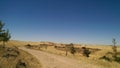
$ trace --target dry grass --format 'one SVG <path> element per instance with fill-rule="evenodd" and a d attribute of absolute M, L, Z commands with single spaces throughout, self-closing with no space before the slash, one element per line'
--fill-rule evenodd
<path fill-rule="evenodd" d="M 43 48 L 39 49 L 39 46 L 40 42 L 31 42 L 17 41 L 11 41 L 7 43 L 9 47 L 10 46 L 14 45 L 17 46 L 23 46 L 27 44 L 30 44 L 35 45 L 37 46 L 33 48 L 39 50 L 40 50 L 54 54 L 55 54 L 67 57 L 75 59 L 79 61 L 82 61 L 87 64 L 87 63 L 92 64 L 99 65 L 97 66 L 102 66 L 102 68 L 120 68 L 120 64 L 116 62 L 112 61 L 113 62 L 110 62 L 103 60 L 98 59 L 103 56 L 108 52 L 112 52 L 112 47 L 107 45 L 108 46 L 104 45 L 86 45 L 87 48 L 100 49 L 102 50 L 98 51 L 97 51 L 93 53 L 91 53 L 89 58 L 84 57 L 82 54 L 78 53 L 74 54 L 76 55 L 74 56 L 70 53 L 68 53 L 68 56 L 66 56 L 65 51 L 59 50 L 54 48 L 54 46 L 49 46 L 47 49 Z M 118 52 L 120 52 L 120 47 L 117 47 Z M 27 59 L 26 55 L 25 57 L 24 55 L 24 60 L 26 56 L 26 61 Z M 78 47 L 82 47 L 82 45 L 80 46 L 75 46 Z M 0 60 L 2 61 L 5 59 Z M 31 62 L 30 60 L 29 62 Z"/>
<path fill-rule="evenodd" d="M 26 52 L 22 50 L 18 49 L 15 48 L 17 47 L 9 47 L 10 48 L 15 50 L 10 51 L 6 51 L 8 50 L 8 47 L 7 47 L 5 48 L 1 48 L 0 51 L 0 68 L 16 68 L 16 67 L 20 60 L 23 62 L 21 63 L 25 63 L 25 67 L 28 68 L 41 68 L 41 67 L 40 63 L 36 60 L 38 59 L 33 58 L 35 57 Z M 20 53 L 18 55 L 16 52 L 16 51 Z M 10 56 L 6 55 L 8 54 L 12 55 Z M 3 57 L 3 55 L 4 55 L 4 56 Z"/>
<path fill-rule="evenodd" d="M 102 46 L 98 45 L 100 46 L 96 45 L 92 46 L 93 45 L 89 46 L 89 45 L 85 47 L 95 49 L 100 49 L 100 50 L 93 53 L 91 53 L 89 58 L 84 57 L 82 54 L 78 53 L 74 54 L 76 55 L 74 56 L 70 53 L 68 53 L 68 56 L 66 56 L 65 51 L 59 50 L 54 48 L 54 46 L 49 46 L 46 50 L 45 48 L 41 48 L 40 50 L 54 54 L 55 54 L 59 55 L 64 56 L 75 59 L 79 61 L 80 60 L 86 63 L 87 65 L 87 63 L 92 64 L 93 64 L 97 65 L 101 67 L 102 65 L 102 68 L 120 68 L 120 64 L 116 62 L 113 61 L 111 62 L 103 60 L 98 59 L 103 56 L 108 52 L 112 52 L 112 47 L 110 46 L 103 46 L 105 45 Z M 117 48 L 118 52 L 120 52 L 120 47 Z M 40 49 L 36 47 L 35 49 L 39 49 L 38 50 Z"/>

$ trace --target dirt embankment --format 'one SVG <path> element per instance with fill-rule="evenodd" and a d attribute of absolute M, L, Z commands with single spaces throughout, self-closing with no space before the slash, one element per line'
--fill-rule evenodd
<path fill-rule="evenodd" d="M 40 64 L 35 57 L 28 53 L 24 51 L 19 49 L 16 47 L 4 47 L 6 48 L 0 47 L 0 68 L 41 68 L 41 65 Z"/>

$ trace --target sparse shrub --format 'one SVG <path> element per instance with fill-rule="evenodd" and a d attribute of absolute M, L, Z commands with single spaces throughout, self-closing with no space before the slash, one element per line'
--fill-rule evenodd
<path fill-rule="evenodd" d="M 13 57 L 15 58 L 19 55 L 15 54 L 11 54 L 7 53 L 2 56 L 3 57 L 7 57 L 5 58 Z"/>
<path fill-rule="evenodd" d="M 13 57 L 16 58 L 19 54 L 20 56 L 20 53 L 18 49 L 16 48 L 18 47 L 10 47 L 6 48 L 6 49 L 2 57 L 9 58 L 9 57 Z"/>
<path fill-rule="evenodd" d="M 103 59 L 108 61 L 112 60 L 108 57 L 104 56 L 99 59 Z"/>
<path fill-rule="evenodd" d="M 73 53 L 73 56 L 76 52 L 75 47 L 74 48 L 73 43 L 72 45 L 71 43 L 72 47 L 70 47 L 70 51 L 72 55 Z"/>
<path fill-rule="evenodd" d="M 27 68 L 27 67 L 26 63 L 22 60 L 19 60 L 16 66 L 16 68 Z"/>
<path fill-rule="evenodd" d="M 116 62 L 120 63 L 120 57 L 116 57 L 115 60 Z"/>
<path fill-rule="evenodd" d="M 83 51 L 83 55 L 87 57 L 89 57 L 89 56 L 91 52 L 89 51 L 90 50 L 85 47 L 82 47 Z"/>
<path fill-rule="evenodd" d="M 54 48 L 57 48 L 57 46 L 54 46 Z"/>
<path fill-rule="evenodd" d="M 29 44 L 25 45 L 25 46 L 29 48 L 33 47 Z"/>

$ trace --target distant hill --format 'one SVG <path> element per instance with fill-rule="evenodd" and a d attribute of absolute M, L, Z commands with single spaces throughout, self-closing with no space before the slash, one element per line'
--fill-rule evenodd
<path fill-rule="evenodd" d="M 7 42 L 6 45 L 9 46 L 23 46 L 29 44 L 34 45 L 47 44 L 51 45 L 55 43 L 51 42 L 47 42 L 41 41 L 43 42 L 38 42 L 26 41 L 13 40 L 11 40 Z M 1 45 L 3 43 L 1 42 L 0 42 Z"/>

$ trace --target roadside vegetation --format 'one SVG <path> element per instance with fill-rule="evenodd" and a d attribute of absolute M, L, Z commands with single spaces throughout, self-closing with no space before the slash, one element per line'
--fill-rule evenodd
<path fill-rule="evenodd" d="M 117 61 L 114 61 L 113 59 L 113 52 L 114 54 L 113 50 L 113 46 L 111 45 L 92 45 L 76 44 L 71 43 L 69 44 L 59 44 L 55 43 L 52 45 L 46 44 L 44 43 L 45 46 L 39 47 L 43 44 L 34 45 L 28 44 L 30 45 L 26 45 L 24 46 L 30 49 L 32 49 L 48 52 L 54 54 L 60 55 L 66 57 L 67 57 L 78 60 L 79 61 L 85 62 L 87 65 L 87 63 L 94 64 L 100 66 L 102 66 L 102 68 L 118 68 L 120 67 L 120 63 L 118 62 L 120 62 L 117 58 Z M 120 46 L 116 46 L 117 52 L 117 56 L 120 56 Z M 109 61 L 105 58 L 104 57 L 104 56 L 108 57 L 112 57 L 108 59 L 112 60 L 113 61 Z M 45 48 L 47 45 L 47 49 Z M 108 54 L 108 53 L 112 53 L 112 54 Z"/>
<path fill-rule="evenodd" d="M 8 46 L 6 43 L 10 40 L 11 36 L 8 29 L 6 30 L 5 31 L 4 26 L 5 24 L 1 22 L 3 21 L 0 21 L 0 68 L 41 68 L 41 66 L 39 62 L 38 62 L 36 58 L 35 60 L 35 57 L 24 51 L 19 49 L 17 46 L 11 45 L 13 46 Z"/>

